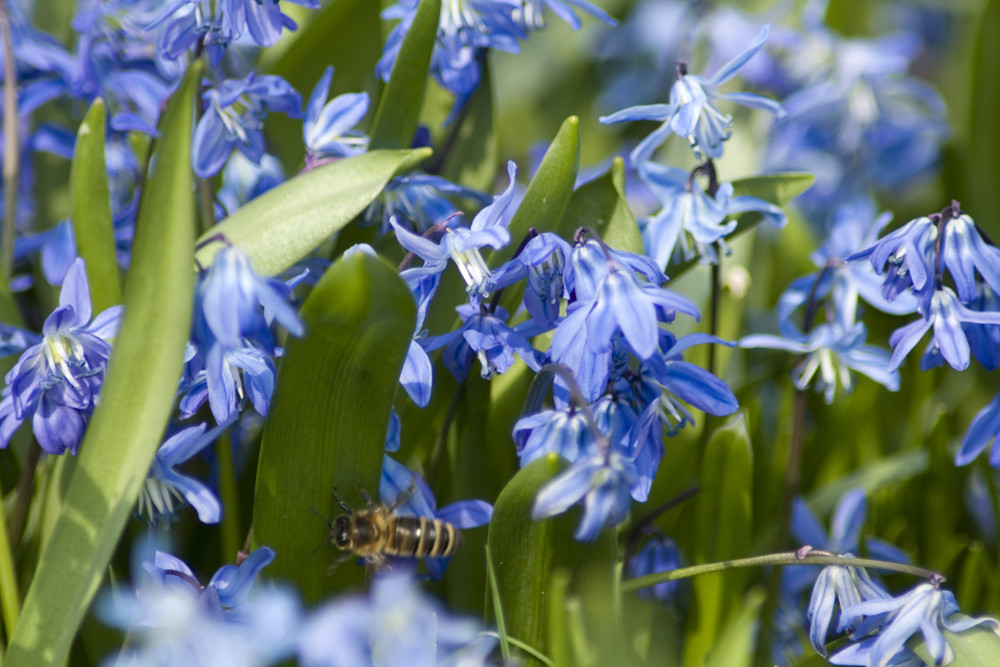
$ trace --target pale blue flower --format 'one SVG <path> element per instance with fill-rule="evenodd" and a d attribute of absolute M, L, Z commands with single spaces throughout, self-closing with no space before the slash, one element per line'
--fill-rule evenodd
<path fill-rule="evenodd" d="M 334 71 L 332 66 L 327 68 L 314 89 L 306 107 L 303 128 L 303 135 L 306 148 L 306 168 L 309 168 L 328 158 L 347 157 L 362 153 L 367 149 L 368 139 L 362 132 L 351 129 L 363 119 L 368 109 L 369 101 L 367 93 L 352 93 L 340 95 L 327 103 L 327 98 Z"/>
<path fill-rule="evenodd" d="M 974 417 L 967 432 L 963 438 L 961 447 L 956 454 L 955 461 L 956 465 L 966 465 L 970 463 L 989 445 L 990 441 L 994 441 L 994 446 L 990 458 L 990 465 L 996 468 L 1000 468 L 1000 392 L 995 398 Z"/>
<path fill-rule="evenodd" d="M 631 161 L 637 165 L 649 160 L 653 152 L 673 133 L 688 139 L 698 159 L 705 157 L 716 159 L 722 156 L 722 143 L 730 137 L 733 120 L 731 116 L 721 113 L 714 105 L 715 100 L 725 100 L 753 108 L 766 110 L 780 117 L 784 115 L 781 105 L 772 100 L 750 93 L 718 93 L 716 88 L 731 79 L 763 45 L 771 29 L 765 25 L 747 49 L 724 65 L 710 78 L 688 74 L 681 68 L 678 81 L 671 87 L 669 103 L 630 107 L 600 119 L 602 123 L 642 120 L 662 121 L 662 125 L 644 139 L 631 153 Z"/>
<path fill-rule="evenodd" d="M 843 610 L 841 624 L 857 623 L 860 619 L 884 615 L 882 626 L 874 640 L 869 643 L 855 644 L 830 657 L 831 663 L 839 665 L 867 665 L 871 667 L 886 667 L 901 651 L 905 651 L 905 644 L 919 629 L 928 651 L 937 666 L 954 661 L 954 651 L 946 641 L 943 631 L 959 633 L 980 625 L 1000 636 L 1000 622 L 990 617 L 971 618 L 957 615 L 959 608 L 952 592 L 940 589 L 937 583 L 922 583 L 899 597 L 866 600 Z"/>

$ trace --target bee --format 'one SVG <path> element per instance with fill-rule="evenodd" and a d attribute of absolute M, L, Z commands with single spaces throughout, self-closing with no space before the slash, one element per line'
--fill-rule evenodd
<path fill-rule="evenodd" d="M 356 512 L 339 497 L 335 486 L 333 494 L 338 505 L 346 513 L 336 517 L 332 522 L 327 521 L 330 531 L 329 541 L 345 553 L 330 566 L 331 571 L 342 562 L 355 556 L 362 557 L 371 565 L 381 565 L 387 556 L 406 558 L 437 558 L 452 556 L 462 544 L 462 532 L 450 523 L 437 519 L 419 516 L 402 516 L 394 514 L 395 510 L 409 498 L 413 491 L 412 487 L 400 494 L 392 505 L 376 504 L 362 488 L 360 492 L 367 508 Z"/>

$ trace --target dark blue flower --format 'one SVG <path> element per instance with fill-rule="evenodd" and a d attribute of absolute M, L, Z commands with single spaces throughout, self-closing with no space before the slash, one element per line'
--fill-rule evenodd
<path fill-rule="evenodd" d="M 88 421 L 95 407 L 111 348 L 110 340 L 116 335 L 122 310 L 120 306 L 110 307 L 91 321 L 91 304 L 83 259 L 77 259 L 67 272 L 61 289 L 59 305 L 44 321 L 41 339 L 25 351 L 6 377 L 6 385 L 0 405 L 0 446 L 6 447 L 13 433 L 26 419 L 31 418 L 33 431 L 43 450 L 51 454 L 76 453 Z"/>
<path fill-rule="evenodd" d="M 256 0 L 219 0 L 221 11 L 221 28 L 223 37 L 230 42 L 235 41 L 247 31 L 255 43 L 261 46 L 271 46 L 278 40 L 283 29 L 295 30 L 298 26 L 291 18 L 282 13 L 279 1 L 271 0 L 263 2 Z M 289 2 L 312 9 L 319 8 L 319 0 L 285 0 Z"/>
<path fill-rule="evenodd" d="M 421 341 L 426 338 L 427 332 L 424 325 L 427 309 L 440 281 L 440 274 L 426 274 L 406 281 L 417 304 L 417 314 L 414 332 L 400 376 L 400 384 L 418 407 L 426 407 L 430 400 L 433 382 L 433 366 Z"/>
<path fill-rule="evenodd" d="M 455 331 L 439 336 L 424 338 L 421 345 L 429 352 L 446 345 L 443 360 L 445 364 L 459 382 L 467 377 L 474 359 L 478 357 L 482 367 L 480 376 L 488 380 L 494 373 L 503 374 L 513 365 L 515 353 L 533 370 L 538 371 L 541 366 L 539 359 L 542 355 L 534 349 L 528 339 L 539 332 L 534 322 L 528 321 L 511 327 L 507 324 L 508 314 L 503 308 L 498 307 L 492 312 L 482 306 L 461 305 L 456 308 L 463 322 Z"/>
<path fill-rule="evenodd" d="M 449 197 L 473 200 L 480 205 L 490 204 L 492 198 L 478 191 L 454 184 L 438 176 L 416 173 L 394 177 L 364 213 L 364 224 L 379 224 L 379 233 L 388 233 L 392 228 L 391 222 L 394 218 L 399 224 L 421 235 L 435 225 L 461 214 Z"/>
<path fill-rule="evenodd" d="M 313 166 L 328 158 L 345 157 L 362 153 L 367 149 L 368 137 L 352 128 L 360 122 L 367 112 L 369 102 L 367 93 L 353 93 L 340 95 L 327 103 L 327 98 L 333 75 L 333 67 L 328 67 L 314 89 L 306 107 L 303 128 L 303 136 L 306 148 L 306 168 Z"/>
<path fill-rule="evenodd" d="M 565 272 L 572 250 L 570 245 L 555 233 L 543 232 L 528 241 L 517 255 L 493 272 L 497 288 L 507 287 L 527 277 L 528 283 L 525 289 L 523 302 L 526 310 L 540 327 L 552 325 L 559 316 L 561 299 L 568 300 L 573 290 L 572 283 L 566 280 L 572 275 Z"/>
<path fill-rule="evenodd" d="M 594 449 L 596 444 L 595 437 L 582 410 L 566 407 L 568 408 L 546 410 L 522 417 L 516 422 L 513 432 L 513 437 L 517 445 L 517 451 L 522 467 L 545 454 L 552 453 L 572 462 Z"/>
<path fill-rule="evenodd" d="M 720 158 L 722 154 L 722 144 L 731 135 L 732 117 L 721 113 L 714 105 L 714 100 L 726 100 L 742 105 L 769 111 L 780 116 L 784 115 L 781 106 L 775 101 L 750 93 L 717 93 L 716 88 L 731 79 L 762 46 L 769 33 L 769 25 L 764 27 L 748 48 L 720 68 L 713 77 L 707 79 L 697 75 L 683 74 L 670 90 L 670 103 L 630 107 L 601 118 L 602 123 L 642 120 L 662 121 L 662 125 L 644 139 L 631 153 L 631 161 L 637 165 L 649 160 L 655 150 L 673 133 L 688 139 L 697 157 Z"/>
<path fill-rule="evenodd" d="M 199 177 L 208 178 L 220 170 L 234 148 L 238 149 L 252 161 L 259 163 L 264 153 L 263 122 L 269 111 L 283 112 L 293 118 L 302 117 L 300 96 L 283 78 L 272 75 L 257 76 L 252 72 L 243 79 L 228 79 L 204 92 L 205 111 L 194 132 L 192 148 L 192 166 Z"/>
<path fill-rule="evenodd" d="M 673 540 L 668 537 L 654 537 L 646 542 L 640 552 L 633 557 L 627 566 L 628 578 L 635 578 L 650 574 L 666 572 L 683 567 L 683 562 L 679 549 Z M 653 599 L 665 602 L 674 598 L 681 581 L 666 581 L 639 590 L 639 595 L 647 599 Z"/>

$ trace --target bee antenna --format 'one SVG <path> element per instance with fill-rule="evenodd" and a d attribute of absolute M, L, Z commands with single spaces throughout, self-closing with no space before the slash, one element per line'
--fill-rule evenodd
<path fill-rule="evenodd" d="M 316 553 L 316 552 L 330 544 L 330 540 L 326 540 L 308 553 L 307 559 Z"/>
<path fill-rule="evenodd" d="M 324 521 L 325 524 L 333 531 L 334 526 L 331 520 L 317 510 L 312 506 L 310 504 L 309 508 L 311 511 Z M 320 546 L 326 545 L 325 544 Z"/>

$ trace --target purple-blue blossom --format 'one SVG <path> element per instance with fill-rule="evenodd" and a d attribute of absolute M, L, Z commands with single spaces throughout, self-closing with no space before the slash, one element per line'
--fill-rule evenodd
<path fill-rule="evenodd" d="M 293 118 L 302 117 L 300 96 L 283 78 L 273 75 L 258 76 L 252 72 L 242 79 L 228 79 L 207 89 L 203 94 L 205 110 L 195 129 L 192 146 L 192 165 L 198 177 L 207 178 L 217 173 L 223 166 L 233 150 L 237 149 L 253 162 L 259 163 L 264 153 L 263 122 L 269 112 L 282 112 Z"/>
<path fill-rule="evenodd" d="M 0 404 L 0 448 L 8 445 L 13 434 L 24 421 L 30 419 L 35 436 L 43 450 L 50 454 L 76 453 L 87 423 L 95 408 L 111 349 L 111 341 L 117 333 L 122 310 L 121 305 L 109 308 L 91 320 L 91 305 L 88 282 L 83 259 L 76 259 L 67 271 L 60 294 L 59 305 L 44 321 L 41 337 L 28 337 L 35 344 L 27 348 L 5 378 L 6 384 Z"/>
<path fill-rule="evenodd" d="M 334 71 L 331 65 L 326 70 L 314 89 L 306 106 L 303 127 L 303 136 L 306 148 L 306 169 L 313 167 L 330 158 L 348 157 L 362 153 L 367 149 L 368 139 L 362 132 L 353 129 L 364 117 L 368 109 L 369 101 L 367 93 L 349 93 L 340 95 L 327 102 L 327 98 Z"/>
<path fill-rule="evenodd" d="M 990 457 L 990 465 L 996 468 L 1000 468 L 1000 392 L 991 402 L 976 414 L 971 423 L 967 432 L 963 438 L 961 446 L 955 457 L 955 463 L 960 466 L 970 464 L 993 440 L 994 444 Z"/>

